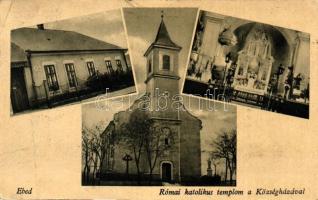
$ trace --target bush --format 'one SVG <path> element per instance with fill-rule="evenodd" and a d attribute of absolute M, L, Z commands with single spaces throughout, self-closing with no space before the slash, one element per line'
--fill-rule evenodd
<path fill-rule="evenodd" d="M 102 76 L 99 74 L 95 74 L 91 76 L 87 79 L 86 86 L 92 89 L 97 90 L 101 89 L 102 84 L 101 82 Z"/>
<path fill-rule="evenodd" d="M 87 79 L 87 81 L 86 85 L 90 88 L 94 90 L 104 90 L 109 87 L 110 91 L 112 91 L 124 88 L 130 86 L 134 85 L 133 75 L 131 70 L 130 70 L 126 72 L 120 72 L 116 71 L 110 74 L 104 73 L 106 74 L 103 74 L 97 73 Z"/>

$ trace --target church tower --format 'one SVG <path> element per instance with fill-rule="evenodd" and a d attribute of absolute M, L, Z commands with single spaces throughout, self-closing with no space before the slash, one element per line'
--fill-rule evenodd
<path fill-rule="evenodd" d="M 156 173 L 159 175 L 161 180 L 168 181 L 180 181 L 180 130 L 181 122 L 178 109 L 173 103 L 178 103 L 177 95 L 179 95 L 179 82 L 178 55 L 181 49 L 181 47 L 174 43 L 171 39 L 164 21 L 164 17 L 162 12 L 161 21 L 155 39 L 151 44 L 144 55 L 147 59 L 146 86 L 146 94 L 149 98 L 151 103 L 151 117 L 153 121 L 153 127 L 159 127 L 162 131 L 162 138 L 166 149 L 163 154 L 158 159 L 158 164 L 155 169 Z"/>
<path fill-rule="evenodd" d="M 166 92 L 171 96 L 179 93 L 179 81 L 178 56 L 181 47 L 176 44 L 172 41 L 170 37 L 164 21 L 164 17 L 162 12 L 160 26 L 159 26 L 156 37 L 154 41 L 147 50 L 144 55 L 147 59 L 147 69 L 146 73 L 147 77 L 145 83 L 147 84 L 146 91 L 149 95 L 153 97 L 156 93 L 156 88 L 160 89 L 160 93 Z"/>

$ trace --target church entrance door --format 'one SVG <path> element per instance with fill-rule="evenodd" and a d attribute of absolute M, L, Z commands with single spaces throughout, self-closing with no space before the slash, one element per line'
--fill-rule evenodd
<path fill-rule="evenodd" d="M 162 180 L 168 182 L 170 182 L 172 178 L 172 165 L 169 163 L 162 163 Z"/>

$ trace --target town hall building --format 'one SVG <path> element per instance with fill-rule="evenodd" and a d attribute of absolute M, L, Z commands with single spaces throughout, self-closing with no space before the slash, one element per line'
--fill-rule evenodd
<path fill-rule="evenodd" d="M 36 28 L 20 28 L 11 31 L 11 106 L 13 113 L 16 113 L 31 109 L 47 107 L 51 107 L 64 104 L 76 100 L 80 100 L 91 97 L 104 93 L 106 88 L 111 88 L 111 90 L 116 90 L 135 85 L 134 82 L 127 49 L 106 42 L 74 31 L 46 29 L 43 24 L 39 24 Z"/>

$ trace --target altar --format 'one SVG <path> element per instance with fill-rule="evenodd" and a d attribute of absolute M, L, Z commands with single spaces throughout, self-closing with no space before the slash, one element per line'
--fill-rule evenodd
<path fill-rule="evenodd" d="M 241 91 L 254 94 L 263 95 L 267 92 L 267 90 L 271 74 L 272 64 L 274 60 L 271 54 L 271 44 L 268 35 L 263 31 L 261 26 L 255 26 L 251 31 L 247 37 L 246 42 L 242 50 L 238 52 L 237 67 L 235 71 L 234 78 L 233 86 L 235 90 Z"/>

